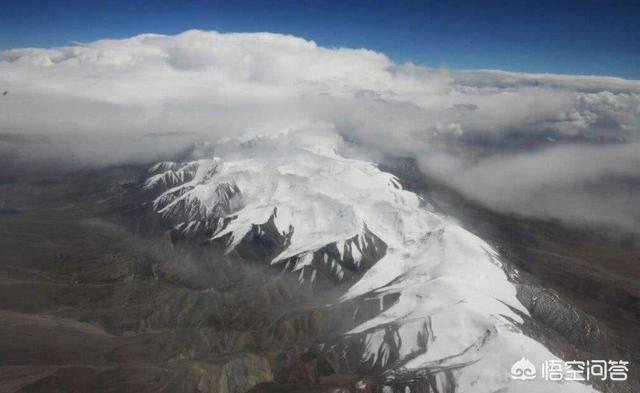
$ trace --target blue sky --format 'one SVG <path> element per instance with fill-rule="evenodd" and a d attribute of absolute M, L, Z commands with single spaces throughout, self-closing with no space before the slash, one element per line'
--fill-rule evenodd
<path fill-rule="evenodd" d="M 502 1 L 316 1 L 277 1 L 209 2 L 157 0 L 153 2 L 127 1 L 54 0 L 18 1 L 3 1 L 0 7 L 0 48 L 60 46 L 75 41 L 84 42 L 102 38 L 122 38 L 146 32 L 173 34 L 190 29 L 242 32 L 265 31 L 291 34 L 313 40 L 324 46 L 364 47 L 384 52 L 397 62 L 411 61 L 428 66 L 472 69 L 485 68 L 532 72 L 611 75 L 640 80 L 640 1 L 583 1 L 545 0 L 516 2 Z"/>

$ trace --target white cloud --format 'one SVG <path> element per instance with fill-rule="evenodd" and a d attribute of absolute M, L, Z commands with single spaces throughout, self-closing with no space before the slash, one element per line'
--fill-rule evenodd
<path fill-rule="evenodd" d="M 501 154 L 493 155 L 474 162 L 465 162 L 462 158 L 436 152 L 423 157 L 420 162 L 423 169 L 452 186 L 471 198 L 494 209 L 522 215 L 564 220 L 568 222 L 592 225 L 602 223 L 632 231 L 637 230 L 640 222 L 640 205 L 638 201 L 640 190 L 640 142 L 625 144 L 611 144 L 603 146 L 565 145 L 550 147 L 535 152 Z"/>
<path fill-rule="evenodd" d="M 500 195 L 510 195 L 510 201 L 517 206 L 518 194 L 554 183 L 554 196 L 593 199 L 598 215 L 583 209 L 587 218 L 599 222 L 608 214 L 609 198 L 601 193 L 580 194 L 585 185 L 604 184 L 608 177 L 620 178 L 620 172 L 604 173 L 584 163 L 587 157 L 602 157 L 602 164 L 624 169 L 624 178 L 638 178 L 631 158 L 638 148 L 640 121 L 640 82 L 617 78 L 513 73 L 498 71 L 456 71 L 424 68 L 411 64 L 395 64 L 382 54 L 363 49 L 324 48 L 301 38 L 268 33 L 246 34 L 222 34 L 214 32 L 190 31 L 174 36 L 146 34 L 123 40 L 103 40 L 77 46 L 45 49 L 16 49 L 0 52 L 0 90 L 10 92 L 0 98 L 0 142 L 0 153 L 18 160 L 65 160 L 70 156 L 78 162 L 97 164 L 150 159 L 194 137 L 214 139 L 249 132 L 269 132 L 292 128 L 305 123 L 322 123 L 385 153 L 401 153 L 422 157 L 422 167 L 432 175 L 441 176 L 466 194 L 490 206 L 504 209 Z M 576 169 L 560 176 L 537 166 L 538 161 L 564 156 L 569 157 L 565 165 Z M 6 135 L 45 134 L 53 143 L 30 145 L 6 141 Z M 553 203 L 541 197 L 540 208 L 511 207 L 507 209 L 534 215 L 553 215 Z M 532 182 L 514 182 L 508 191 L 490 179 L 530 178 Z M 195 133 L 181 138 L 144 138 L 145 133 Z M 487 187 L 471 187 L 475 179 L 486 179 Z M 517 152 L 534 150 L 540 153 L 522 155 Z M 622 199 L 629 195 L 622 191 L 617 194 Z M 566 220 L 575 220 L 576 210 Z"/>

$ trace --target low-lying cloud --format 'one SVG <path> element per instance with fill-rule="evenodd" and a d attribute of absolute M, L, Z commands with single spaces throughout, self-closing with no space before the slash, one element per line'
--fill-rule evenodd
<path fill-rule="evenodd" d="M 461 158 L 437 152 L 422 158 L 420 162 L 422 169 L 460 191 L 466 196 L 495 210 L 548 219 L 561 219 L 567 222 L 591 225 L 599 223 L 632 231 L 637 230 L 640 219 L 640 204 L 637 199 L 640 194 L 640 142 L 625 144 L 615 144 L 603 146 L 572 145 L 548 147 L 535 152 L 495 154 L 470 163 Z"/>
<path fill-rule="evenodd" d="M 38 49 L 16 49 L 0 52 L 0 90 L 8 93 L 0 96 L 0 162 L 102 165 L 131 161 L 142 162 L 179 149 L 195 139 L 214 139 L 248 133 L 277 132 L 315 123 L 359 141 L 376 152 L 417 157 L 423 170 L 473 199 L 495 209 L 538 217 L 555 217 L 574 223 L 585 222 L 618 226 L 630 230 L 640 230 L 640 213 L 635 203 L 640 175 L 640 81 L 603 77 L 511 73 L 500 71 L 457 71 L 425 68 L 411 64 L 396 64 L 382 54 L 363 49 L 325 48 L 297 37 L 266 33 L 248 34 L 222 34 L 214 32 L 190 31 L 175 36 L 143 35 L 123 40 L 104 40 L 62 48 Z"/>

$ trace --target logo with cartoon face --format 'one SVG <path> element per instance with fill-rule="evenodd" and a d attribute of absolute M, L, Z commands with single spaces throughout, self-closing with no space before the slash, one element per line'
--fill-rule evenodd
<path fill-rule="evenodd" d="M 517 380 L 530 380 L 535 379 L 536 375 L 536 369 L 534 365 L 526 358 L 522 357 L 521 359 L 514 363 L 511 369 L 511 378 Z"/>

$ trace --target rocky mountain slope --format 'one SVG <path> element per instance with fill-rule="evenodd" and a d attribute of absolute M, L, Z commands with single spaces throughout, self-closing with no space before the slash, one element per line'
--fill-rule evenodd
<path fill-rule="evenodd" d="M 313 287 L 321 281 L 324 288 L 345 283 L 344 290 L 336 303 L 323 306 L 326 314 L 345 307 L 353 312 L 333 333 L 342 337 L 318 344 L 320 354 L 329 346 L 347 371 L 379 375 L 381 384 L 394 391 L 415 388 L 431 377 L 435 391 L 492 391 L 519 386 L 522 382 L 512 380 L 507 372 L 513 363 L 525 355 L 537 364 L 555 357 L 544 345 L 525 334 L 522 327 L 531 314 L 517 297 L 518 271 L 507 266 L 495 249 L 451 220 L 435 212 L 417 195 L 402 188 L 398 179 L 364 160 L 346 158 L 340 153 L 348 148 L 339 136 L 325 131 L 305 130 L 246 140 L 230 140 L 205 153 L 212 157 L 181 163 L 165 162 L 152 167 L 144 186 L 152 195 L 152 210 L 173 224 L 176 236 L 196 237 L 242 256 L 247 254 L 246 248 L 265 247 L 267 257 L 257 261 L 296 275 L 299 284 Z M 528 382 L 527 391 L 544 391 L 550 388 L 544 381 Z M 566 384 L 564 391 L 590 391 L 584 384 Z"/>
<path fill-rule="evenodd" d="M 584 313 L 568 300 L 541 286 L 540 281 L 511 261 L 513 240 L 490 236 L 490 243 L 467 230 L 412 184 L 406 188 L 408 169 L 400 166 L 385 170 L 365 159 L 355 147 L 325 130 L 307 130 L 199 146 L 189 156 L 143 168 L 132 166 L 31 177 L 0 184 L 0 200 L 7 209 L 0 216 L 0 392 L 391 392 L 578 391 L 635 392 L 635 382 L 595 385 L 511 380 L 510 365 L 524 356 L 535 363 L 553 359 L 620 358 L 611 341 L 602 321 Z M 506 219 L 492 218 L 483 224 L 490 226 Z"/>

